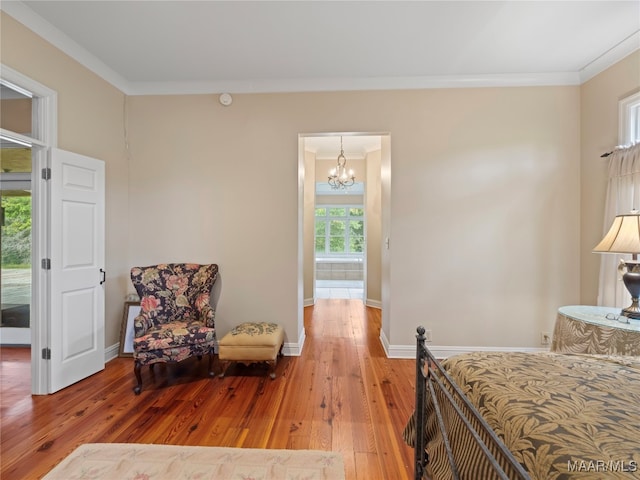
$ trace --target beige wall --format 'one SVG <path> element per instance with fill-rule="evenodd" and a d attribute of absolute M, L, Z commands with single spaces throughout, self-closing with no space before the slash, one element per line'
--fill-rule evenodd
<path fill-rule="evenodd" d="M 391 295 L 390 343 L 409 344 L 412 340 L 411 326 L 421 323 L 432 330 L 434 345 L 539 346 L 540 331 L 551 329 L 558 306 L 578 301 L 579 257 L 576 246 L 579 241 L 579 87 L 541 87 L 537 88 L 496 88 L 403 92 L 395 99 L 396 109 L 386 112 L 391 122 Z"/>
<path fill-rule="evenodd" d="M 582 85 L 581 90 L 581 243 L 581 283 L 580 299 L 582 304 L 595 305 L 597 300 L 600 255 L 592 253 L 592 249 L 600 240 L 604 233 L 603 223 L 607 180 L 608 160 L 599 156 L 618 145 L 618 101 L 640 90 L 640 51 L 637 51 Z"/>
<path fill-rule="evenodd" d="M 218 262 L 221 269 L 222 288 L 217 319 L 221 335 L 241 321 L 258 319 L 283 323 L 288 342 L 297 342 L 300 333 L 298 211 L 298 137 L 299 133 L 339 131 L 388 132 L 382 147 L 382 205 L 381 239 L 390 237 L 390 250 L 382 252 L 382 275 L 390 278 L 383 287 L 383 335 L 391 346 L 407 346 L 410 356 L 417 324 L 432 329 L 434 345 L 539 347 L 540 331 L 551 331 L 557 307 L 580 301 L 580 87 L 539 87 L 234 95 L 233 106 L 221 107 L 215 95 L 139 96 L 126 98 L 98 78 L 2 14 L 2 62 L 60 92 L 60 147 L 104 159 L 107 164 L 107 346 L 117 342 L 124 292 L 129 290 L 128 267 L 164 261 Z M 130 149 L 125 153 L 123 132 L 126 125 Z"/>
<path fill-rule="evenodd" d="M 129 225 L 127 212 L 129 208 L 127 164 L 124 137 L 124 94 L 45 41 L 1 11 L 0 56 L 2 63 L 40 83 L 58 93 L 58 147 L 105 161 L 107 194 L 106 199 L 106 317 L 105 344 L 110 346 L 118 342 L 125 293 L 130 282 L 128 276 L 127 241 Z"/>
<path fill-rule="evenodd" d="M 558 306 L 578 302 L 579 282 L 579 87 L 543 87 L 406 91 L 236 95 L 232 107 L 220 107 L 213 95 L 151 96 L 129 98 L 128 113 L 131 162 L 131 225 L 129 261 L 140 264 L 179 259 L 188 251 L 191 260 L 220 262 L 224 284 L 219 309 L 219 325 L 222 334 L 237 322 L 258 318 L 284 323 L 289 343 L 297 339 L 297 145 L 299 132 L 348 131 L 390 131 L 391 140 L 391 191 L 390 236 L 392 265 L 389 285 L 390 315 L 387 337 L 390 345 L 412 345 L 415 327 L 422 323 L 433 330 L 435 345 L 539 346 L 540 330 L 551 330 Z"/>

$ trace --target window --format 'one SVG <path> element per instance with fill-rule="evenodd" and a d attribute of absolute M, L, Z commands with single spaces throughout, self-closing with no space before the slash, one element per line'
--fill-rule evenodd
<path fill-rule="evenodd" d="M 607 232 L 616 215 L 625 214 L 640 207 L 640 91 L 619 101 L 618 144 L 620 145 L 611 152 L 607 193 L 605 201 L 605 210 L 603 234 Z M 602 255 L 600 261 L 600 277 L 598 293 L 598 305 L 625 307 L 628 303 L 629 294 L 623 283 L 619 281 L 619 265 L 617 256 L 609 255 Z"/>
<path fill-rule="evenodd" d="M 316 256 L 324 257 L 341 256 L 353 256 L 362 257 L 364 250 L 364 209 L 360 206 L 328 206 L 318 206 L 315 210 L 315 250 Z"/>
<path fill-rule="evenodd" d="M 640 91 L 620 101 L 619 106 L 619 141 L 620 145 L 628 145 L 640 141 Z"/>

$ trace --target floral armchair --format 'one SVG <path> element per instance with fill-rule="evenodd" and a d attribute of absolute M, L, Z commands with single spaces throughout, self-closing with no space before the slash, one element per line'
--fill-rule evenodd
<path fill-rule="evenodd" d="M 214 376 L 213 367 L 215 352 L 216 335 L 214 321 L 215 313 L 210 303 L 211 292 L 218 275 L 218 266 L 214 264 L 204 265 L 180 263 L 131 268 L 131 280 L 140 298 L 141 304 L 140 314 L 134 319 L 134 336 L 133 343 L 134 371 L 137 382 L 134 391 L 136 395 L 140 393 L 142 388 L 141 367 L 149 364 L 151 369 L 158 362 L 178 362 L 193 356 L 209 355 L 209 376 Z"/>

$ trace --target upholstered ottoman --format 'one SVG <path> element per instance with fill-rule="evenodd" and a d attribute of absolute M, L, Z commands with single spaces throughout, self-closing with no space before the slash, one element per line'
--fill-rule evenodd
<path fill-rule="evenodd" d="M 223 377 L 230 362 L 239 362 L 248 365 L 252 363 L 265 362 L 270 365 L 270 378 L 275 379 L 275 368 L 283 346 L 284 334 L 282 327 L 276 323 L 258 322 L 247 322 L 239 325 L 224 336 L 219 342 L 219 359 L 223 367 L 219 377 Z"/>

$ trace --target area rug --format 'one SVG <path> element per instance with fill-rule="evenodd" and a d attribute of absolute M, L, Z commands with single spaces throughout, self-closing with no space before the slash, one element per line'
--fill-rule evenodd
<path fill-rule="evenodd" d="M 104 480 L 252 480 L 345 480 L 343 458 L 340 453 L 312 450 L 289 450 L 167 445 L 143 444 L 111 444 L 96 443 L 81 445 L 45 476 L 42 480 L 77 480 L 81 479 Z"/>

